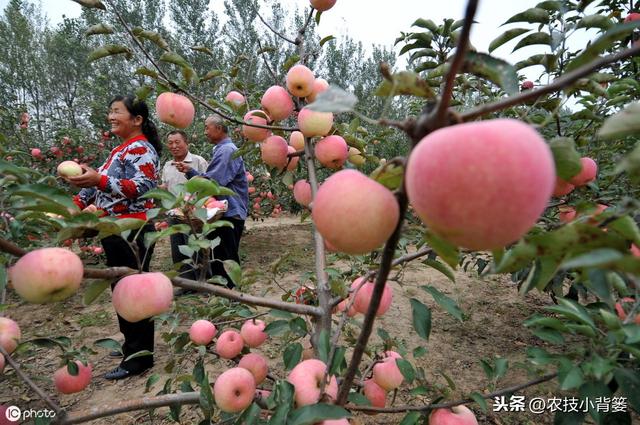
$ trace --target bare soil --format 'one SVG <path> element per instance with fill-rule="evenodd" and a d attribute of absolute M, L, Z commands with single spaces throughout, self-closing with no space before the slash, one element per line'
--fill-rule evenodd
<path fill-rule="evenodd" d="M 521 325 L 523 320 L 552 302 L 546 295 L 534 293 L 521 298 L 513 284 L 504 277 L 478 278 L 477 274 L 457 271 L 455 284 L 440 273 L 417 262 L 406 268 L 400 275 L 402 283 L 393 282 L 394 300 L 390 311 L 376 322 L 376 327 L 385 329 L 408 354 L 411 363 L 424 370 L 427 394 L 409 397 L 409 391 L 417 385 L 404 384 L 395 396 L 394 404 L 426 404 L 438 394 L 445 393 L 448 399 L 455 400 L 475 391 L 481 393 L 522 383 L 532 379 L 517 364 L 523 361 L 527 347 L 546 346 Z M 66 409 L 73 411 L 156 394 L 171 376 L 190 373 L 198 353 L 193 347 L 187 346 L 182 368 L 169 375 L 163 368 L 176 356 L 161 335 L 172 330 L 168 323 L 157 323 L 155 367 L 142 375 L 115 382 L 104 380 L 101 375 L 115 367 L 119 360 L 107 357 L 109 350 L 94 346 L 94 341 L 101 338 L 121 339 L 107 290 L 94 303 L 84 307 L 81 293 L 62 303 L 50 305 L 34 305 L 23 303 L 12 292 L 8 294 L 9 309 L 4 313 L 21 325 L 24 340 L 44 336 L 65 336 L 72 339 L 76 348 L 84 345 L 95 350 L 88 360 L 93 364 L 94 378 L 87 390 L 74 395 L 57 395 L 51 377 L 60 364 L 60 349 L 31 348 L 18 355 L 17 359 L 26 373 Z M 287 259 L 281 265 L 287 273 L 274 284 L 272 280 L 260 279 L 251 286 L 250 293 L 280 298 L 284 289 L 294 289 L 304 282 L 303 274 L 314 270 L 311 226 L 295 217 L 284 217 L 260 222 L 248 222 L 241 249 L 244 272 L 267 271 L 283 254 Z M 19 380 L 12 368 L 8 367 L 0 378 L 0 403 L 27 409 L 40 409 L 46 407 L 35 393 Z M 551 413 L 536 415 L 526 412 L 491 412 L 491 402 L 486 414 L 476 405 L 471 405 L 481 424 L 549 424 L 553 422 Z M 410 298 L 419 299 L 433 310 L 432 331 L 429 341 L 421 340 L 413 330 Z M 156 409 L 152 421 L 148 412 L 140 411 L 94 421 L 103 424 L 156 424 L 173 423 L 168 417 L 169 408 Z M 187 331 L 190 323 L 197 317 L 191 313 L 218 301 L 205 295 L 177 297 L 176 310 L 181 312 L 182 320 L 175 331 Z M 457 301 L 467 318 L 463 323 L 444 312 L 420 286 L 433 286 Z M 479 359 L 492 359 L 499 356 L 509 360 L 510 372 L 493 387 L 489 387 Z M 282 356 L 284 342 L 274 338 L 257 350 L 268 358 L 274 375 L 283 377 Z M 171 269 L 168 240 L 157 245 L 152 264 L 154 271 Z M 372 415 L 356 414 L 356 422 L 363 424 L 398 424 L 404 415 Z M 528 398 L 561 396 L 551 383 L 520 392 Z M 212 379 L 232 364 L 207 353 L 206 370 Z M 197 423 L 202 417 L 197 406 L 182 406 L 181 423 Z M 356 337 L 360 319 L 350 321 L 344 335 L 346 339 Z M 381 348 L 381 340 L 375 331 L 370 343 L 372 353 Z M 427 353 L 415 360 L 411 354 L 416 346 L 426 346 Z M 145 383 L 154 372 L 161 378 L 145 393 Z M 349 269 L 350 264 L 338 262 L 331 266 L 344 271 Z M 391 406 L 393 395 L 389 394 L 386 405 Z M 365 356 L 363 368 L 372 361 Z M 456 387 L 449 386 L 447 378 L 454 382 Z"/>

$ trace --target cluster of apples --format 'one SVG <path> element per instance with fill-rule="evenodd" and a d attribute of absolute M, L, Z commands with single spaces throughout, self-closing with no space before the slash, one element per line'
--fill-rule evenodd
<path fill-rule="evenodd" d="M 48 153 L 46 154 L 39 148 L 32 148 L 30 151 L 32 157 L 37 160 L 41 161 L 45 161 L 49 159 L 59 159 L 66 155 L 68 157 L 75 155 L 72 162 L 91 163 L 98 157 L 94 154 L 87 154 L 85 147 L 78 144 L 76 146 L 70 137 L 66 136 L 60 140 L 59 144 L 56 144 L 50 147 Z M 105 147 L 104 140 L 96 145 L 98 151 L 102 151 Z M 64 161 L 68 163 L 72 161 Z"/>
<path fill-rule="evenodd" d="M 248 190 L 251 206 L 251 213 L 252 218 L 256 219 L 260 217 L 270 216 L 276 218 L 282 214 L 283 208 L 280 203 L 278 195 L 271 190 L 269 182 L 271 178 L 270 173 L 266 173 L 263 175 L 258 175 L 257 179 L 248 170 L 246 174 L 249 185 Z"/>
<path fill-rule="evenodd" d="M 582 157 L 580 161 L 582 170 L 568 181 L 564 180 L 557 176 L 555 187 L 553 193 L 554 198 L 566 195 L 572 192 L 575 188 L 584 186 L 596 179 L 598 170 L 597 163 L 592 158 L 586 157 Z"/>
<path fill-rule="evenodd" d="M 240 412 L 250 405 L 256 394 L 256 386 L 262 383 L 268 374 L 268 364 L 264 357 L 256 353 L 248 353 L 241 358 L 237 366 L 226 371 L 217 378 L 214 385 L 214 398 L 219 408 L 225 412 Z M 215 347 L 216 352 L 222 359 L 233 359 L 240 355 L 245 345 L 250 348 L 257 348 L 265 342 L 267 335 L 264 331 L 266 324 L 261 320 L 252 319 L 246 321 L 241 327 L 240 331 L 229 329 L 223 332 L 218 336 Z M 191 326 L 189 332 L 190 339 L 194 344 L 206 346 L 210 344 L 217 333 L 216 325 L 207 320 L 200 319 L 194 322 Z"/>

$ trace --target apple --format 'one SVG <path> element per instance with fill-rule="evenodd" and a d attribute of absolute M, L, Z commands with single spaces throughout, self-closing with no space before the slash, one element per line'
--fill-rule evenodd
<path fill-rule="evenodd" d="M 640 13 L 630 13 L 625 17 L 624 22 L 625 23 L 632 22 L 640 19 Z"/>
<path fill-rule="evenodd" d="M 95 255 L 101 255 L 104 251 L 102 247 L 95 246 L 92 250 Z"/>
<path fill-rule="evenodd" d="M 6 351 L 10 354 L 15 350 L 18 345 L 19 341 L 21 337 L 21 332 L 19 327 L 17 323 L 11 319 L 4 317 L 0 317 L 0 346 Z"/>
<path fill-rule="evenodd" d="M 265 92 L 261 99 L 261 105 L 263 110 L 275 121 L 279 121 L 285 119 L 290 116 L 294 109 L 294 103 L 286 89 L 280 86 L 270 86 Z"/>
<path fill-rule="evenodd" d="M 321 422 L 318 423 L 318 425 L 350 425 L 349 420 L 345 418 L 341 418 L 343 419 L 329 420 L 325 420 Z"/>
<path fill-rule="evenodd" d="M 92 368 L 91 364 L 84 365 L 81 361 L 77 360 L 75 362 L 78 368 L 78 372 L 77 375 L 70 374 L 67 366 L 66 365 L 56 371 L 53 378 L 57 391 L 63 394 L 70 394 L 80 392 L 89 385 L 92 375 Z"/>
<path fill-rule="evenodd" d="M 321 12 L 323 12 L 332 8 L 335 4 L 337 0 L 310 0 L 310 3 L 313 8 Z"/>
<path fill-rule="evenodd" d="M 195 109 L 193 104 L 189 98 L 179 94 L 168 92 L 164 92 L 157 97 L 156 104 L 156 112 L 159 120 L 164 123 L 171 125 L 178 128 L 186 128 L 193 122 L 195 114 Z"/>
<path fill-rule="evenodd" d="M 292 95 L 299 97 L 305 97 L 309 95 L 313 92 L 313 85 L 315 77 L 312 71 L 308 67 L 298 64 L 290 68 L 286 77 L 286 84 L 287 88 Z"/>
<path fill-rule="evenodd" d="M 287 157 L 288 159 L 288 166 L 287 164 L 286 168 L 288 171 L 292 171 L 296 169 L 299 162 L 300 158 L 299 156 L 293 156 L 291 157 Z M 288 152 L 288 154 L 292 154 L 296 153 L 296 149 L 295 148 L 291 146 L 287 146 Z"/>
<path fill-rule="evenodd" d="M 308 207 L 312 200 L 312 192 L 310 183 L 306 180 L 298 180 L 293 187 L 293 193 L 295 201 L 301 205 Z"/>
<path fill-rule="evenodd" d="M 464 405 L 453 406 L 450 410 L 446 408 L 433 410 L 429 416 L 429 425 L 478 425 L 477 419 L 472 411 Z"/>
<path fill-rule="evenodd" d="M 341 136 L 331 135 L 322 139 L 316 143 L 314 151 L 315 156 L 322 165 L 331 169 L 340 169 L 348 158 L 349 150 L 346 142 Z"/>
<path fill-rule="evenodd" d="M 353 280 L 351 287 L 355 294 L 353 306 L 356 311 L 363 314 L 367 312 L 375 285 L 374 282 L 367 282 L 363 283 L 363 278 L 361 277 Z M 392 302 L 393 293 L 392 288 L 386 281 L 385 284 L 379 306 L 376 312 L 376 316 L 381 316 L 387 312 Z"/>
<path fill-rule="evenodd" d="M 333 125 L 333 114 L 330 112 L 319 112 L 313 111 L 307 108 L 303 108 L 298 115 L 298 127 L 305 137 L 325 136 L 329 133 Z"/>
<path fill-rule="evenodd" d="M 112 298 L 113 304 L 117 313 L 126 320 L 130 322 L 137 322 L 171 310 L 173 298 L 173 287 L 169 278 L 162 273 L 156 272 L 150 273 L 134 274 L 122 278 L 116 285 L 113 291 Z"/>
<path fill-rule="evenodd" d="M 252 183 L 254 181 L 254 177 L 251 173 L 247 171 L 246 174 L 247 181 L 248 183 Z"/>
<path fill-rule="evenodd" d="M 215 325 L 207 320 L 201 319 L 194 322 L 191 326 L 189 331 L 189 335 L 190 339 L 194 344 L 198 345 L 202 345 L 206 346 L 212 341 L 217 332 Z"/>
<path fill-rule="evenodd" d="M 237 91 L 231 91 L 226 95 L 225 100 L 230 103 L 230 104 L 236 108 L 237 108 L 241 106 L 245 103 L 245 98 L 242 94 Z"/>
<path fill-rule="evenodd" d="M 396 390 L 402 383 L 404 378 L 396 362 L 397 359 L 393 357 L 386 357 L 380 362 L 375 364 L 373 368 L 373 381 L 383 389 L 386 391 Z"/>
<path fill-rule="evenodd" d="M 230 359 L 234 358 L 240 354 L 243 348 L 244 342 L 240 334 L 235 330 L 230 329 L 223 332 L 218 338 L 216 344 L 216 353 L 222 358 L 226 359 Z"/>
<path fill-rule="evenodd" d="M 39 159 L 41 156 L 41 150 L 38 148 L 33 148 L 32 147 L 31 152 L 32 157 Z"/>
<path fill-rule="evenodd" d="M 312 217 L 317 229 L 326 240 L 339 251 L 350 254 L 363 254 L 371 251 L 382 245 L 392 234 L 398 222 L 399 216 L 399 208 L 395 197 L 389 189 L 358 171 L 352 170 L 341 170 L 328 178 L 318 190 L 313 202 Z"/>
<path fill-rule="evenodd" d="M 635 299 L 630 297 L 626 297 L 621 300 L 615 304 L 615 309 L 619 318 L 623 321 L 627 319 L 627 313 L 625 309 L 625 305 L 630 304 L 635 304 Z M 636 324 L 640 324 L 640 314 L 637 314 L 633 321 Z"/>
<path fill-rule="evenodd" d="M 546 208 L 555 186 L 556 178 L 554 160 L 549 146 L 533 127 L 515 119 L 495 119 L 485 121 L 460 124 L 436 130 L 423 138 L 412 152 L 407 162 L 405 180 L 408 198 L 416 213 L 431 231 L 453 244 L 474 250 L 489 250 L 501 248 L 520 239 L 537 221 Z"/>
<path fill-rule="evenodd" d="M 256 188 L 252 186 L 251 185 L 248 189 L 248 193 L 251 194 L 255 193 L 256 192 Z"/>
<path fill-rule="evenodd" d="M 5 359 L 4 355 L 0 354 L 0 374 L 4 371 L 5 365 Z"/>
<path fill-rule="evenodd" d="M 299 131 L 294 131 L 290 134 L 289 141 L 289 145 L 295 149 L 297 151 L 303 151 L 304 149 L 305 136 Z"/>
<path fill-rule="evenodd" d="M 597 176 L 597 172 L 598 168 L 596 162 L 592 159 L 588 157 L 584 157 L 580 159 L 581 165 L 581 171 L 570 179 L 569 182 L 570 183 L 577 187 L 583 186 L 590 182 L 594 181 Z"/>
<path fill-rule="evenodd" d="M 343 300 L 336 306 L 335 311 L 338 312 L 343 312 L 347 307 L 351 301 L 349 298 Z M 355 310 L 353 303 L 347 313 L 348 318 L 349 317 L 353 317 L 359 312 Z"/>
<path fill-rule="evenodd" d="M 248 320 L 241 326 L 240 334 L 246 345 L 251 348 L 256 348 L 260 346 L 266 340 L 268 335 L 264 331 L 266 325 L 264 321 L 260 320 L 252 319 L 254 320 Z"/>
<path fill-rule="evenodd" d="M 297 407 L 318 403 L 320 399 L 320 387 L 324 379 L 327 367 L 325 363 L 316 359 L 309 359 L 303 361 L 296 365 L 287 377 L 287 381 L 291 383 L 294 387 L 294 396 Z M 330 398 L 335 399 L 337 395 L 338 388 L 335 376 L 331 376 L 328 383 L 325 386 L 325 392 Z"/>
<path fill-rule="evenodd" d="M 640 257 L 640 249 L 636 244 L 632 244 L 630 248 L 630 251 L 632 255 L 636 257 Z"/>
<path fill-rule="evenodd" d="M 285 139 L 280 136 L 274 135 L 269 137 L 260 145 L 261 151 L 261 158 L 263 162 L 269 166 L 281 170 L 286 167 L 288 159 L 287 157 L 288 151 L 288 145 Z"/>
<path fill-rule="evenodd" d="M 63 153 L 59 147 L 55 146 L 54 146 L 50 148 L 50 152 L 55 156 L 59 158 L 62 157 Z"/>
<path fill-rule="evenodd" d="M 574 220 L 576 216 L 577 213 L 574 207 L 568 206 L 563 206 L 559 208 L 559 220 L 564 223 L 568 223 Z"/>
<path fill-rule="evenodd" d="M 249 125 L 242 125 L 242 134 L 250 141 L 257 142 L 261 142 L 267 138 L 271 133 L 269 129 L 247 126 Z M 244 122 L 257 125 L 266 125 L 270 119 L 266 113 L 260 110 L 251 110 L 243 118 Z"/>
<path fill-rule="evenodd" d="M 313 84 L 313 90 L 311 94 L 306 97 L 306 100 L 311 103 L 314 102 L 319 94 L 325 91 L 329 88 L 329 84 L 326 80 L 321 78 L 316 78 Z"/>
<path fill-rule="evenodd" d="M 215 380 L 213 391 L 216 404 L 223 412 L 232 413 L 237 413 L 247 408 L 253 401 L 256 390 L 256 385 L 252 373 L 245 369 L 240 367 L 235 367 L 224 372 Z"/>
<path fill-rule="evenodd" d="M 266 377 L 268 373 L 268 366 L 265 358 L 257 353 L 249 353 L 242 357 L 238 365 L 240 367 L 248 370 L 253 375 L 256 385 L 262 383 Z"/>
<path fill-rule="evenodd" d="M 39 249 L 29 252 L 18 260 L 14 266 L 9 269 L 9 278 L 16 292 L 26 301 L 40 304 L 61 301 L 73 295 L 78 289 L 82 281 L 84 269 L 81 259 L 73 252 L 65 248 L 53 247 Z"/>
<path fill-rule="evenodd" d="M 83 170 L 79 164 L 73 161 L 64 161 L 58 165 L 57 170 L 58 175 L 65 177 L 79 176 L 79 175 L 83 174 Z"/>
<path fill-rule="evenodd" d="M 572 192 L 575 188 L 576 187 L 572 184 L 564 180 L 559 177 L 556 178 L 556 183 L 552 196 L 557 197 L 563 196 L 568 194 Z"/>
<path fill-rule="evenodd" d="M 386 391 L 371 379 L 366 379 L 363 384 L 363 389 L 364 395 L 369 401 L 373 407 L 385 407 L 386 399 Z"/>
<path fill-rule="evenodd" d="M 263 398 L 261 399 L 266 399 L 271 395 L 271 391 L 259 389 L 257 389 L 256 392 L 256 397 Z"/>
<path fill-rule="evenodd" d="M 521 89 L 524 90 L 530 90 L 534 88 L 534 83 L 528 79 L 521 84 Z"/>

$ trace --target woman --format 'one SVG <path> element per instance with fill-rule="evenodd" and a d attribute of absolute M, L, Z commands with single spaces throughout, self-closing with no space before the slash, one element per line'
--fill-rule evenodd
<path fill-rule="evenodd" d="M 108 119 L 111 126 L 111 132 L 121 138 L 122 143 L 112 150 L 104 164 L 95 171 L 83 164 L 83 175 L 67 178 L 70 183 L 83 188 L 73 201 L 83 210 L 92 204 L 105 215 L 121 218 L 134 218 L 146 220 L 148 210 L 154 207 L 153 200 L 140 198 L 144 193 L 157 186 L 161 145 L 155 125 L 149 119 L 149 109 L 143 101 L 137 101 L 131 96 L 117 96 L 111 101 Z M 154 352 L 154 321 L 146 319 L 135 323 L 129 322 L 118 315 L 120 330 L 124 334 L 123 359 L 119 366 L 106 374 L 104 378 L 115 380 L 142 373 L 153 366 L 153 356 L 146 355 L 127 360 L 130 355 L 144 350 Z M 134 252 L 131 245 L 121 237 L 113 235 L 105 238 L 101 241 L 107 258 L 107 267 L 124 266 L 139 270 L 148 271 L 153 247 L 144 248 L 144 233 L 154 230 L 153 224 L 147 223 L 140 232 L 133 230 L 128 239 L 131 243 L 136 236 Z M 120 354 L 115 352 L 112 356 Z"/>

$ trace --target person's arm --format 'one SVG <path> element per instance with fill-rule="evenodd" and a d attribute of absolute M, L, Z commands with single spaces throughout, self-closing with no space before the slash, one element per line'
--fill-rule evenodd
<path fill-rule="evenodd" d="M 136 145 L 129 148 L 125 154 L 123 159 L 126 170 L 132 170 L 133 172 L 130 178 L 122 179 L 105 175 L 101 175 L 97 188 L 106 193 L 116 194 L 130 199 L 134 199 L 145 193 L 157 185 L 157 168 L 158 164 L 156 155 L 144 145 Z"/>
<path fill-rule="evenodd" d="M 192 168 L 185 173 L 188 179 L 197 176 L 201 176 L 211 180 L 215 180 L 219 185 L 224 186 L 228 185 L 233 179 L 240 165 L 238 160 L 232 158 L 234 151 L 232 146 L 223 145 L 216 148 L 214 154 L 213 158 L 206 172 L 200 173 Z"/>

